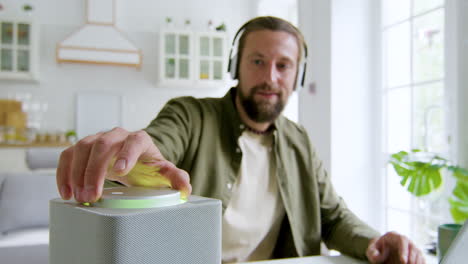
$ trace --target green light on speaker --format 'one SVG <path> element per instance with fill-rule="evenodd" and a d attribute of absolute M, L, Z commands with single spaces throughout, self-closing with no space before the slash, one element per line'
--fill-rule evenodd
<path fill-rule="evenodd" d="M 130 209 L 153 208 L 178 205 L 186 202 L 187 200 L 181 197 L 180 192 L 175 190 L 165 188 L 161 189 L 157 189 L 138 187 L 117 187 L 115 188 L 109 188 L 104 190 L 101 199 L 91 205 L 95 207 L 119 209 Z"/>
<path fill-rule="evenodd" d="M 137 200 L 113 200 L 103 199 L 94 204 L 97 206 L 107 208 L 114 208 L 129 209 L 150 208 L 170 206 L 181 204 L 185 202 L 185 201 L 181 199 L 175 200 L 170 198 L 162 199 L 161 198 L 156 200 L 149 199 Z"/>

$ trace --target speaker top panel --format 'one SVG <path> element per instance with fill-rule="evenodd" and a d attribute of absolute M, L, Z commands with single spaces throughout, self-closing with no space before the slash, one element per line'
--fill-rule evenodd
<path fill-rule="evenodd" d="M 166 188 L 155 188 L 133 187 L 114 187 L 112 188 L 105 188 L 100 200 L 92 204 L 93 207 L 110 208 L 134 209 L 145 208 L 151 208 L 162 207 L 180 204 L 184 202 L 181 198 L 179 191 Z"/>

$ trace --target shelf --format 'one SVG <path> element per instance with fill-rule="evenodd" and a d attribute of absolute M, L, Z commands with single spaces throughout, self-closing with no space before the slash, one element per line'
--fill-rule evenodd
<path fill-rule="evenodd" d="M 59 147 L 67 147 L 72 146 L 72 144 L 68 142 L 64 143 L 38 143 L 18 144 L 8 144 L 0 143 L 0 148 L 44 148 L 48 147 L 52 148 Z"/>

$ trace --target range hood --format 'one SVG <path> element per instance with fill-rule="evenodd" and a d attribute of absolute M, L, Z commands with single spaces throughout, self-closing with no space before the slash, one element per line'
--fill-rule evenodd
<path fill-rule="evenodd" d="M 141 66 L 142 56 L 141 51 L 115 27 L 115 0 L 86 0 L 86 9 L 87 17 L 86 24 L 66 38 L 57 44 L 56 53 L 56 59 L 58 63 L 66 62 L 79 63 L 104 64 L 129 66 L 138 68 Z"/>

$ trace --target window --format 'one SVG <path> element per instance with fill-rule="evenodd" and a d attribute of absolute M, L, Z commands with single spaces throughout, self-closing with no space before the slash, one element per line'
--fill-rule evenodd
<path fill-rule="evenodd" d="M 449 152 L 448 145 L 448 138 L 445 75 L 445 11 L 444 0 L 382 0 L 382 26 L 381 30 L 383 63 L 382 86 L 384 125 L 384 149 L 387 155 L 403 150 L 420 149 L 438 153 L 447 157 Z M 396 174 L 391 166 L 386 166 L 386 230 L 397 230 L 412 238 L 418 243 L 423 244 L 434 238 L 435 227 L 449 214 L 439 207 L 445 205 L 446 201 L 434 196 L 423 199 L 415 199 L 399 183 L 400 178 Z"/>

